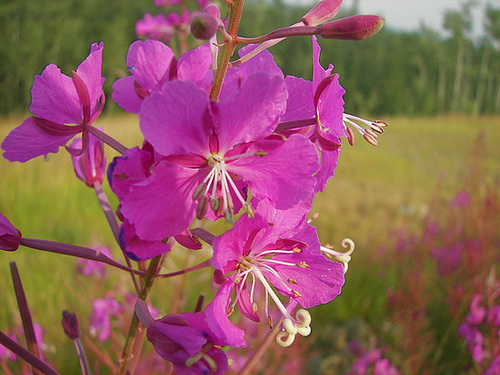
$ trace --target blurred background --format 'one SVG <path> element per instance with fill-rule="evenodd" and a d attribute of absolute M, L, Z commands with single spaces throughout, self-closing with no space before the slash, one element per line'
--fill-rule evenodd
<path fill-rule="evenodd" d="M 351 237 L 356 245 L 343 293 L 333 303 L 313 309 L 312 336 L 298 340 L 287 350 L 271 346 L 252 373 L 329 374 L 500 374 L 500 285 L 498 281 L 500 229 L 500 4 L 496 1 L 423 0 L 345 0 L 337 19 L 354 14 L 377 14 L 387 18 L 382 32 L 362 42 L 320 40 L 322 66 L 332 63 L 345 90 L 345 112 L 390 123 L 376 148 L 357 138 L 355 146 L 343 146 L 335 177 L 315 199 L 313 211 L 320 214 L 314 221 L 322 242 L 340 251 L 342 238 Z M 33 77 L 53 62 L 67 75 L 87 56 L 91 42 L 104 41 L 103 70 L 107 100 L 103 115 L 95 123 L 130 148 L 142 143 L 137 117 L 124 113 L 111 99 L 111 84 L 128 73 L 125 60 L 129 44 L 136 39 L 135 24 L 145 13 L 166 14 L 179 8 L 155 7 L 152 0 L 121 1 L 117 0 L 3 0 L 0 5 L 0 133 L 1 140 L 28 115 Z M 9 273 L 9 260 L 18 264 L 35 320 L 44 329 L 43 354 L 62 373 L 77 373 L 76 358 L 71 344 L 59 326 L 62 309 L 78 311 L 94 373 L 112 373 L 130 314 L 130 303 L 123 297 L 130 280 L 109 270 L 105 276 L 83 277 L 74 259 L 21 249 L 14 253 L 0 253 L 0 282 L 4 304 L 0 311 L 0 330 L 19 336 L 20 323 Z M 27 236 L 88 246 L 107 246 L 116 260 L 121 257 L 93 192 L 75 177 L 69 155 L 61 151 L 47 162 L 39 158 L 23 165 L 0 159 L 0 212 Z M 239 35 L 254 36 L 297 22 L 313 5 L 304 1 L 246 1 Z M 199 272 L 155 285 L 152 302 L 162 312 L 193 305 L 199 289 L 211 296 L 210 274 Z M 271 49 L 279 66 L 288 74 L 312 79 L 311 38 L 302 37 L 282 42 Z M 117 299 L 121 313 L 107 315 L 116 332 L 101 343 L 92 324 L 93 300 Z M 196 264 L 210 256 L 207 249 L 200 253 L 173 252 L 165 264 L 166 272 Z M 145 345 L 146 358 L 137 373 L 162 373 L 166 371 Z M 21 373 L 23 365 L 0 352 L 1 372 Z M 237 374 L 239 353 L 235 352 L 233 372 Z M 177 51 L 179 42 L 172 38 L 169 45 Z M 108 163 L 117 154 L 107 149 Z M 249 354 L 261 344 L 251 342 Z M 118 202 L 109 194 L 113 208 Z M 259 327 L 264 335 L 268 327 Z"/>

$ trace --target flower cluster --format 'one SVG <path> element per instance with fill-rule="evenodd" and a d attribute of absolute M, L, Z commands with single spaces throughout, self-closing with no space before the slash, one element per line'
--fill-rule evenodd
<path fill-rule="evenodd" d="M 345 255 L 322 247 L 315 229 L 307 220 L 314 197 L 334 175 L 344 137 L 353 144 L 353 127 L 372 145 L 387 124 L 383 121 L 371 122 L 344 113 L 343 89 L 331 64 L 326 70 L 319 64 L 320 48 L 316 36 L 341 39 L 363 39 L 376 33 L 384 22 L 381 18 L 360 16 L 324 24 L 337 13 L 342 1 L 324 0 L 295 25 L 252 40 L 238 37 L 234 26 L 240 9 L 232 4 L 233 15 L 227 27 L 212 4 L 205 13 L 225 41 L 217 46 L 210 31 L 211 42 L 176 56 L 171 48 L 159 40 L 134 41 L 129 48 L 126 60 L 130 75 L 114 82 L 112 99 L 126 111 L 137 115 L 145 142 L 129 150 L 92 125 L 104 105 L 101 71 L 102 43 L 92 45 L 90 54 L 70 77 L 64 75 L 52 63 L 36 78 L 32 92 L 32 116 L 11 132 L 1 145 L 6 159 L 23 162 L 56 151 L 78 134 L 83 136 L 66 149 L 72 154 L 76 175 L 89 186 L 94 188 L 128 265 L 118 267 L 130 271 L 139 299 L 136 308 L 137 317 L 147 328 L 147 337 L 161 357 L 171 362 L 178 374 L 206 373 L 223 374 L 228 365 L 222 346 L 243 347 L 247 345 L 246 333 L 228 318 L 237 308 L 242 316 L 254 322 L 265 321 L 272 327 L 278 327 L 276 342 L 282 346 L 290 346 L 297 335 L 306 336 L 311 332 L 311 316 L 306 309 L 333 301 L 341 292 L 353 246 L 352 240 L 344 243 L 351 248 Z M 151 283 L 158 274 L 160 261 L 177 243 L 188 249 L 201 249 L 201 239 L 213 246 L 213 257 L 196 268 L 211 266 L 214 273 L 215 296 L 203 311 L 177 313 L 155 320 L 142 308 Z M 273 42 L 296 35 L 312 35 L 313 81 L 284 74 L 266 48 Z M 98 251 L 68 245 L 61 247 L 47 241 L 24 239 L 16 229 L 2 217 L 2 249 L 15 250 L 18 245 L 74 255 L 117 267 L 117 263 Z M 110 317 L 122 314 L 121 306 L 111 298 L 94 301 L 91 325 L 102 342 L 110 335 Z M 120 202 L 113 215 L 101 189 L 105 161 L 102 141 L 121 153 L 107 168 L 108 183 Z M 198 220 L 226 220 L 233 227 L 217 237 L 196 226 Z M 133 269 L 130 260 L 151 262 L 146 272 Z M 228 60 L 238 44 L 249 44 L 239 50 L 240 59 L 231 65 Z M 141 290 L 135 281 L 136 275 L 144 277 Z M 166 42 L 167 36 L 144 32 Z M 128 358 L 124 352 L 121 365 L 126 367 Z M 168 6 L 175 2 L 156 2 Z"/>

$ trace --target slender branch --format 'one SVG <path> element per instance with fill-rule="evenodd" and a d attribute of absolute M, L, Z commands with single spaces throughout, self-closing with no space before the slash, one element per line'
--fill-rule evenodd
<path fill-rule="evenodd" d="M 274 328 L 268 334 L 262 343 L 249 359 L 247 361 L 244 366 L 239 373 L 239 375 L 245 375 L 249 374 L 253 367 L 260 359 L 277 334 L 280 329 L 281 322 L 278 322 Z"/>
<path fill-rule="evenodd" d="M 210 94 L 210 100 L 217 101 L 219 97 L 224 79 L 229 66 L 229 61 L 237 45 L 236 38 L 244 3 L 244 0 L 234 0 L 230 7 L 230 18 L 227 30 L 229 35 L 234 39 L 226 42 L 222 48 L 221 58 L 218 65 Z"/>
<path fill-rule="evenodd" d="M 45 363 L 31 353 L 4 333 L 0 331 L 0 344 L 4 346 L 13 353 L 27 362 L 35 368 L 40 372 L 46 375 L 59 375 L 57 371 L 56 371 L 50 367 Z"/>
<path fill-rule="evenodd" d="M 281 40 L 288 37 L 310 35 L 315 35 L 320 33 L 321 28 L 316 26 L 298 26 L 296 27 L 292 26 L 274 30 L 269 33 L 259 37 L 250 38 L 240 37 L 236 37 L 236 42 L 238 43 L 245 44 L 262 43 L 270 40 L 279 39 Z"/>
<path fill-rule="evenodd" d="M 109 224 L 116 241 L 120 248 L 124 257 L 126 263 L 129 268 L 132 269 L 132 265 L 130 259 L 122 248 L 120 244 L 119 235 L 119 226 L 114 213 L 112 209 L 108 199 L 99 182 L 95 181 L 93 185 L 99 202 L 105 216 Z M 137 295 L 140 289 L 135 276 L 134 272 L 130 272 L 133 284 Z"/>
<path fill-rule="evenodd" d="M 144 272 L 135 270 L 125 266 L 109 258 L 105 255 L 96 250 L 79 246 L 61 243 L 45 240 L 22 238 L 20 244 L 27 247 L 38 250 L 46 251 L 58 254 L 62 254 L 86 259 L 107 264 L 120 269 L 140 275 L 144 275 Z"/>
<path fill-rule="evenodd" d="M 209 259 L 197 265 L 177 271 L 169 273 L 161 274 L 160 274 L 156 277 L 160 278 L 166 278 L 180 275 L 184 274 L 201 269 L 205 267 L 209 267 L 211 264 L 211 259 Z"/>
<path fill-rule="evenodd" d="M 97 138 L 99 139 L 117 151 L 121 154 L 123 154 L 127 151 L 127 147 L 126 147 L 116 140 L 107 134 L 98 129 L 97 128 L 90 125 L 85 125 L 85 130 L 86 130 Z"/>
<path fill-rule="evenodd" d="M 119 363 L 118 374 L 122 375 L 126 374 L 128 365 L 132 357 L 132 351 L 137 335 L 138 329 L 140 322 L 134 311 L 127 337 Z M 147 302 L 153 284 L 157 277 L 157 271 L 164 255 L 160 255 L 151 259 L 143 282 L 143 286 L 137 298 Z"/>
<path fill-rule="evenodd" d="M 12 279 L 20 313 L 23 327 L 29 351 L 36 357 L 39 358 L 40 356 L 35 334 L 31 314 L 19 273 L 17 266 L 15 262 L 10 262 L 10 266 Z M 37 366 L 33 366 L 33 373 L 36 375 L 41 374 L 36 367 Z"/>

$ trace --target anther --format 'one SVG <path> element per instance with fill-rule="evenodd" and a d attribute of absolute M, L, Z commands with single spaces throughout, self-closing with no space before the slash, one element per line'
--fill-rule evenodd
<path fill-rule="evenodd" d="M 196 218 L 200 220 L 204 218 L 208 208 L 208 198 L 205 196 L 203 196 L 199 201 L 196 213 Z"/>
<path fill-rule="evenodd" d="M 377 146 L 378 144 L 378 142 L 375 137 L 374 137 L 367 133 L 366 132 L 363 136 L 364 139 L 370 144 L 374 146 Z"/>
<path fill-rule="evenodd" d="M 210 206 L 211 208 L 216 214 L 219 209 L 220 205 L 220 201 L 216 198 L 212 198 L 210 201 Z"/>
<path fill-rule="evenodd" d="M 286 281 L 291 284 L 298 285 L 298 284 L 296 280 L 292 278 L 290 278 Z"/>
<path fill-rule="evenodd" d="M 297 263 L 296 266 L 300 268 L 309 268 L 308 264 L 304 261 L 301 261 Z"/>
<path fill-rule="evenodd" d="M 203 183 L 200 183 L 193 193 L 192 198 L 193 200 L 197 200 L 201 198 L 201 197 L 205 195 L 206 188 L 207 186 L 205 182 L 201 182 Z"/>
<path fill-rule="evenodd" d="M 297 291 L 293 290 L 290 291 L 293 293 L 294 297 L 298 298 L 302 298 L 301 294 Z"/>
<path fill-rule="evenodd" d="M 348 127 L 346 127 L 345 130 L 347 134 L 347 139 L 350 145 L 353 146 L 355 138 L 354 133 L 352 129 Z"/>

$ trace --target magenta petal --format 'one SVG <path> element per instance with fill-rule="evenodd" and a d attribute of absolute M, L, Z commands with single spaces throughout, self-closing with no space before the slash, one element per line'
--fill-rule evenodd
<path fill-rule="evenodd" d="M 280 120 L 281 122 L 313 118 L 316 116 L 315 109 L 313 102 L 313 93 L 312 82 L 292 76 L 287 76 L 285 79 L 286 86 L 289 94 L 287 102 L 287 108 L 285 113 Z"/>
<path fill-rule="evenodd" d="M 213 81 L 213 73 L 210 69 L 212 61 L 209 44 L 203 44 L 197 48 L 186 52 L 180 57 L 178 62 L 177 77 L 179 80 L 190 81 L 197 84 L 200 88 L 207 89 Z"/>
<path fill-rule="evenodd" d="M 319 169 L 317 148 L 306 138 L 300 135 L 293 135 L 286 141 L 264 141 L 256 142 L 247 152 L 263 151 L 268 153 L 266 156 L 240 159 L 228 165 L 227 169 L 242 178 L 249 186 L 250 191 L 254 197 L 261 199 L 268 198 L 277 209 L 287 209 L 300 202 L 311 200 L 316 182 L 313 175 Z"/>
<path fill-rule="evenodd" d="M 103 42 L 98 44 L 94 43 L 91 47 L 91 51 L 87 58 L 80 64 L 76 71 L 76 72 L 83 80 L 87 89 L 90 99 L 90 111 L 92 115 L 97 111 L 100 100 L 103 93 L 102 87 L 103 81 L 101 74 L 102 58 Z"/>
<path fill-rule="evenodd" d="M 345 281 L 344 266 L 340 263 L 328 260 L 320 251 L 320 244 L 315 229 L 305 222 L 303 222 L 302 228 L 292 239 L 309 244 L 299 253 L 291 254 L 277 254 L 272 258 L 275 260 L 296 264 L 300 262 L 307 264 L 307 268 L 277 264 L 273 267 L 283 280 L 293 279 L 296 282 L 287 286 L 299 293 L 301 297 L 296 298 L 297 302 L 306 309 L 321 304 L 328 303 L 340 294 Z M 264 274 L 283 295 L 294 297 L 294 295 L 283 288 L 283 283 L 276 278 L 274 274 L 263 269 Z"/>
<path fill-rule="evenodd" d="M 22 236 L 20 231 L 16 228 L 0 213 L 0 250 L 13 251 L 17 250 L 19 246 Z"/>
<path fill-rule="evenodd" d="M 122 214 L 134 224 L 139 237 L 151 241 L 164 239 L 179 234 L 189 226 L 195 215 L 196 202 L 192 198 L 193 191 L 198 185 L 203 177 L 198 170 L 183 168 L 175 164 L 163 161 L 156 165 L 153 174 L 142 182 L 132 186 L 129 193 L 122 201 Z"/>
<path fill-rule="evenodd" d="M 49 153 L 57 153 L 60 147 L 65 145 L 75 134 L 64 135 L 62 136 L 50 135 L 41 130 L 35 123 L 32 117 L 29 117 L 19 126 L 12 130 L 2 143 L 1 148 L 5 151 L 3 156 L 10 161 L 15 161 L 24 162 L 41 155 L 45 155 Z"/>
<path fill-rule="evenodd" d="M 336 141 L 335 137 L 345 137 L 344 126 L 343 122 L 344 104 L 343 96 L 345 91 L 340 84 L 338 79 L 338 75 L 334 75 L 328 85 L 323 91 L 319 97 L 317 108 L 319 123 L 322 127 L 322 131 L 326 133 L 325 137 L 332 141 Z"/>
<path fill-rule="evenodd" d="M 323 191 L 326 185 L 327 181 L 335 175 L 335 170 L 337 166 L 341 149 L 340 147 L 335 150 L 329 151 L 323 150 L 321 151 L 320 166 L 319 170 L 315 176 L 317 181 L 317 185 L 315 191 Z"/>
<path fill-rule="evenodd" d="M 172 50 L 165 44 L 156 40 L 146 40 L 144 41 L 136 41 L 131 44 L 127 56 L 127 65 L 131 73 L 139 84 L 141 86 L 150 92 L 156 89 L 160 89 L 162 84 L 166 82 L 169 78 L 171 64 L 175 56 Z"/>
<path fill-rule="evenodd" d="M 236 347 L 244 347 L 247 345 L 244 339 L 244 331 L 232 324 L 229 319 L 227 313 L 229 304 L 231 300 L 230 295 L 233 288 L 233 280 L 229 280 L 220 286 L 213 300 L 206 308 L 206 317 L 207 321 L 215 335 L 225 340 L 229 346 Z"/>
<path fill-rule="evenodd" d="M 221 152 L 224 153 L 237 144 L 263 139 L 271 134 L 276 126 L 280 116 L 284 113 L 286 107 L 287 93 L 286 86 L 283 79 L 277 76 L 271 76 L 263 72 L 259 72 L 253 74 L 246 79 L 237 94 L 220 103 L 216 103 L 218 117 L 217 134 L 219 138 Z"/>
<path fill-rule="evenodd" d="M 209 101 L 207 93 L 190 82 L 177 80 L 168 82 L 164 85 L 161 93 L 153 93 L 144 100 L 139 116 L 141 129 L 147 141 L 151 143 L 157 152 L 163 155 L 196 153 L 203 156 L 208 150 L 208 139 L 211 132 L 211 120 L 207 112 Z"/>
<path fill-rule="evenodd" d="M 115 81 L 112 86 L 113 91 L 112 98 L 121 108 L 130 113 L 139 113 L 141 108 L 142 103 L 142 99 L 138 95 L 136 91 L 134 83 L 135 79 L 132 75 L 127 77 L 121 78 Z"/>
<path fill-rule="evenodd" d="M 330 75 L 333 69 L 333 65 L 331 63 L 326 71 L 321 65 L 319 60 L 320 56 L 321 49 L 317 41 L 316 35 L 312 37 L 313 59 L 313 90 L 316 91 L 317 87 L 321 81 L 326 77 Z"/>
<path fill-rule="evenodd" d="M 119 240 L 121 248 L 128 254 L 131 259 L 138 261 L 150 259 L 156 256 L 170 252 L 171 248 L 168 242 L 159 240 L 151 241 L 140 239 L 136 234 L 135 227 L 126 219 L 120 228 Z"/>
<path fill-rule="evenodd" d="M 36 75 L 31 93 L 32 93 L 32 102 L 30 106 L 30 110 L 33 114 L 50 121 L 61 124 L 79 124 L 83 118 L 82 107 L 75 87 L 72 78 L 62 74 L 59 68 L 55 64 L 50 64 L 45 68 L 40 76 Z"/>

